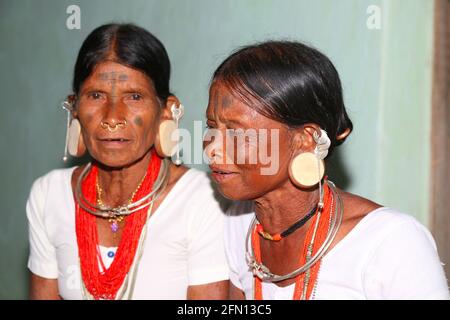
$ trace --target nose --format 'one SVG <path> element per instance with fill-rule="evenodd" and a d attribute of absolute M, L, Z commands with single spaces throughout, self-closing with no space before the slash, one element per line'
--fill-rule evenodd
<path fill-rule="evenodd" d="M 218 164 L 223 163 L 224 155 L 223 137 L 220 132 L 216 130 L 212 133 L 211 130 L 208 130 L 205 135 L 203 139 L 203 144 L 204 154 L 209 164 L 213 163 Z"/>
<path fill-rule="evenodd" d="M 126 105 L 117 97 L 112 97 L 108 102 L 108 104 L 105 109 L 105 113 L 103 118 L 101 122 L 101 126 L 105 129 L 110 128 L 124 127 L 127 123 L 126 118 Z"/>

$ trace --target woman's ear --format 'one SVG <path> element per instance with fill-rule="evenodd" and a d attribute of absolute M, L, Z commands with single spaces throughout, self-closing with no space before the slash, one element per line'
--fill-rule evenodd
<path fill-rule="evenodd" d="M 293 140 L 294 148 L 299 151 L 308 152 L 312 152 L 316 146 L 316 142 L 314 140 L 314 132 L 320 132 L 320 127 L 315 124 L 306 124 L 301 127 L 297 129 L 294 129 Z"/>
<path fill-rule="evenodd" d="M 184 107 L 181 106 L 180 102 L 176 96 L 171 95 L 167 98 L 166 103 L 160 114 L 160 120 L 159 122 L 154 145 L 157 152 L 160 157 L 171 157 L 177 154 L 176 159 L 172 161 L 177 165 L 182 164 L 179 155 L 178 148 L 179 141 L 178 123 L 183 114 Z"/>
<path fill-rule="evenodd" d="M 77 102 L 77 100 L 75 94 L 71 94 L 67 96 L 63 103 L 63 108 L 69 112 L 70 112 L 71 117 L 75 119 L 78 117 Z"/>
<path fill-rule="evenodd" d="M 169 120 L 173 119 L 171 108 L 174 103 L 177 107 L 181 104 L 180 103 L 179 99 L 175 96 L 172 95 L 167 98 L 166 103 L 163 109 L 162 108 L 161 118 L 160 116 L 161 121 L 165 120 Z"/>

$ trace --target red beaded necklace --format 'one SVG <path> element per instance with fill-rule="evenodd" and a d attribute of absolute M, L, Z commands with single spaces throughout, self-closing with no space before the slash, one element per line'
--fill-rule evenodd
<path fill-rule="evenodd" d="M 306 264 L 308 248 L 313 237 L 315 223 L 319 223 L 312 248 L 312 255 L 314 255 L 320 248 L 326 239 L 330 224 L 332 212 L 333 196 L 328 185 L 324 184 L 324 206 L 320 215 L 316 213 L 307 231 L 303 246 L 303 253 L 300 258 L 299 265 L 303 265 Z M 293 300 L 300 300 L 304 291 L 306 292 L 306 300 L 310 299 L 317 280 L 319 269 L 320 269 L 321 259 L 307 271 L 297 276 L 296 279 Z M 261 228 L 258 223 L 252 231 L 252 237 L 251 241 L 256 261 L 261 264 L 260 232 Z M 260 278 L 255 275 L 254 278 L 254 300 L 263 300 L 262 287 L 262 282 Z"/>
<path fill-rule="evenodd" d="M 146 222 L 148 208 L 142 209 L 128 216 L 126 220 L 122 236 L 114 260 L 108 269 L 105 268 L 98 248 L 98 238 L 96 221 L 96 217 L 86 211 L 77 204 L 76 207 L 76 231 L 81 271 L 83 281 L 86 289 L 92 295 L 94 299 L 114 299 L 132 265 L 136 252 L 142 230 Z M 161 166 L 161 160 L 153 150 L 148 168 L 146 176 L 140 187 L 135 194 L 133 201 L 140 199 L 150 192 L 157 177 Z M 90 203 L 96 203 L 97 199 L 96 184 L 98 172 L 98 167 L 94 164 L 84 181 L 82 181 L 81 189 L 84 196 Z M 102 268 L 100 271 L 99 262 Z"/>

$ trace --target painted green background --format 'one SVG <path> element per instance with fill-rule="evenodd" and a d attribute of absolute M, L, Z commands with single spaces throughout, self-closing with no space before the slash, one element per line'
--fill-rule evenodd
<path fill-rule="evenodd" d="M 61 160 L 65 133 L 65 114 L 59 107 L 62 100 L 70 91 L 72 71 L 77 52 L 83 40 L 92 29 L 106 22 L 132 22 L 147 28 L 165 44 L 171 58 L 173 69 L 171 87 L 188 109 L 182 126 L 192 130 L 194 120 L 203 120 L 211 71 L 234 49 L 242 45 L 271 38 L 301 40 L 318 48 L 331 58 L 341 75 L 347 108 L 355 126 L 354 132 L 333 159 L 331 178 L 350 191 L 411 214 L 428 224 L 430 148 L 431 65 L 433 1 L 421 0 L 277 0 L 185 0 L 121 1 L 1 0 L 0 5 L 0 255 L 0 298 L 26 298 L 28 278 L 26 267 L 28 249 L 25 204 L 32 181 L 52 169 L 65 166 Z M 67 30 L 66 25 L 66 7 L 75 3 L 81 7 L 81 30 Z M 377 5 L 381 10 L 381 30 L 369 30 L 366 25 L 369 15 L 366 11 L 370 5 Z"/>

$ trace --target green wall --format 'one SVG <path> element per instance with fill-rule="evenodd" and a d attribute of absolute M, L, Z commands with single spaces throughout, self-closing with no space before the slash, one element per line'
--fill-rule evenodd
<path fill-rule="evenodd" d="M 65 114 L 60 108 L 60 101 L 69 93 L 73 66 L 79 46 L 90 31 L 101 24 L 113 21 L 137 23 L 154 33 L 166 45 L 173 67 L 171 87 L 188 109 L 182 126 L 192 130 L 194 120 L 202 120 L 207 102 L 207 89 L 211 74 L 220 61 L 238 46 L 270 38 L 298 39 L 314 45 L 330 57 L 340 73 L 343 84 L 346 104 L 355 126 L 354 132 L 332 160 L 330 177 L 350 191 L 413 214 L 424 223 L 428 223 L 429 157 L 431 82 L 432 20 L 433 2 L 421 0 L 280 0 L 190 0 L 117 1 L 1 0 L 0 5 L 0 165 L 0 298 L 27 298 L 27 275 L 26 264 L 28 251 L 25 204 L 32 181 L 52 169 L 66 166 L 61 160 L 65 133 Z M 67 30 L 66 25 L 66 7 L 77 3 L 81 9 L 81 30 Z M 378 5 L 381 9 L 382 22 L 380 30 L 369 30 L 366 26 L 368 5 Z"/>

